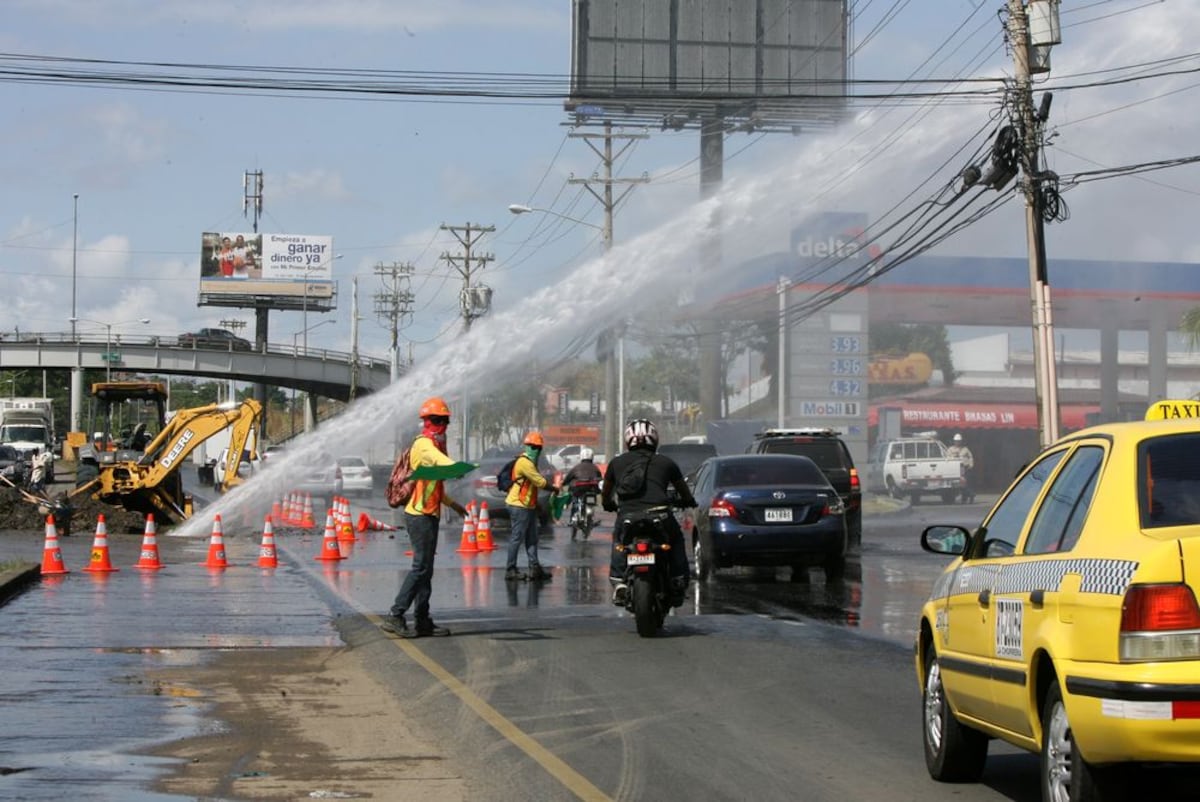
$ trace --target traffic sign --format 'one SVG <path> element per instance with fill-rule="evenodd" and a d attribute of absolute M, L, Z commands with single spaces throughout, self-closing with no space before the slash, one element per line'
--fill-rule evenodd
<path fill-rule="evenodd" d="M 118 352 L 111 352 L 101 353 L 101 360 L 110 363 L 121 363 L 121 354 Z"/>

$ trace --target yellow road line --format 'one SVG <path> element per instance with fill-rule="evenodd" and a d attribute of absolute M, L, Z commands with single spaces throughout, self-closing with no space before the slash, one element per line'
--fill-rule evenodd
<path fill-rule="evenodd" d="M 580 799 L 590 802 L 612 802 L 612 799 L 564 761 L 525 732 L 471 690 L 460 680 L 409 640 L 393 639 L 394 643 L 424 668 L 464 703 L 512 744 L 524 752 L 564 786 Z M 377 625 L 381 622 L 378 616 L 366 612 L 366 617 Z"/>

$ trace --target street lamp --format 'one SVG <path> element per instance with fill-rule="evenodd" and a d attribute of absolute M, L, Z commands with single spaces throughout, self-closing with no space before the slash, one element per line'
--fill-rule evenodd
<path fill-rule="evenodd" d="M 135 323 L 148 324 L 151 322 L 149 318 L 142 318 L 134 320 L 115 322 L 106 322 L 73 316 L 69 319 L 74 329 L 75 323 L 82 322 L 92 323 L 96 325 L 104 326 L 106 330 L 106 348 L 104 357 L 106 365 L 106 381 L 111 381 L 111 366 L 112 362 L 111 343 L 111 333 L 113 327 Z"/>
<path fill-rule="evenodd" d="M 294 333 L 293 336 L 293 353 L 298 355 L 297 346 L 297 338 L 304 334 L 305 341 L 304 346 L 304 350 L 306 357 L 308 352 L 307 341 L 307 332 L 326 324 L 336 324 L 336 319 L 330 319 L 321 321 Z M 295 433 L 295 417 L 296 395 L 296 390 L 293 386 L 291 400 L 291 430 L 293 437 Z"/>
<path fill-rule="evenodd" d="M 304 350 L 307 355 L 307 332 L 326 324 L 333 324 L 337 323 L 336 319 L 330 319 L 318 322 L 293 334 L 293 348 L 294 354 L 298 353 L 297 348 L 297 338 L 304 334 Z"/>
<path fill-rule="evenodd" d="M 515 215 L 537 212 L 553 216 L 598 230 L 602 233 L 606 253 L 612 249 L 612 204 L 608 202 L 604 226 L 599 225 L 544 208 L 533 207 L 522 204 L 510 204 L 507 209 Z M 615 434 L 618 441 L 625 418 L 624 365 L 624 325 L 622 325 L 617 335 L 617 362 L 616 391 L 617 423 L 616 427 L 608 426 L 610 434 Z M 606 447 L 615 445 L 618 450 L 620 444 L 609 441 Z M 615 452 L 608 454 L 608 460 L 615 456 Z M 611 419 L 611 409 L 607 413 Z"/>

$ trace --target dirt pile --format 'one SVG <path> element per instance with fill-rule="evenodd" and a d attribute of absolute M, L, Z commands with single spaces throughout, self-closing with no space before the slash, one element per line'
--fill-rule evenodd
<path fill-rule="evenodd" d="M 56 493 L 51 499 L 41 503 L 35 503 L 15 488 L 0 486 L 0 529 L 43 531 L 47 514 L 55 514 L 57 532 L 61 535 L 92 532 L 100 513 L 105 516 L 107 531 L 112 534 L 140 534 L 144 532 L 144 519 L 142 515 L 94 500 L 85 494 L 68 500 L 65 493 Z"/>

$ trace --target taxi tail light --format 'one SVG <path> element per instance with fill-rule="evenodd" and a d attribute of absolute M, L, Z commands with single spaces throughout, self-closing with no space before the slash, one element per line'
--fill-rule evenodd
<path fill-rule="evenodd" d="M 1127 592 L 1123 603 L 1120 636 L 1120 656 L 1122 660 L 1137 661 L 1200 659 L 1200 607 L 1190 586 L 1178 583 L 1166 584 L 1132 585 Z"/>
<path fill-rule="evenodd" d="M 708 512 L 710 518 L 737 518 L 736 509 L 732 503 L 726 499 L 722 498 L 716 498 L 711 503 Z"/>

